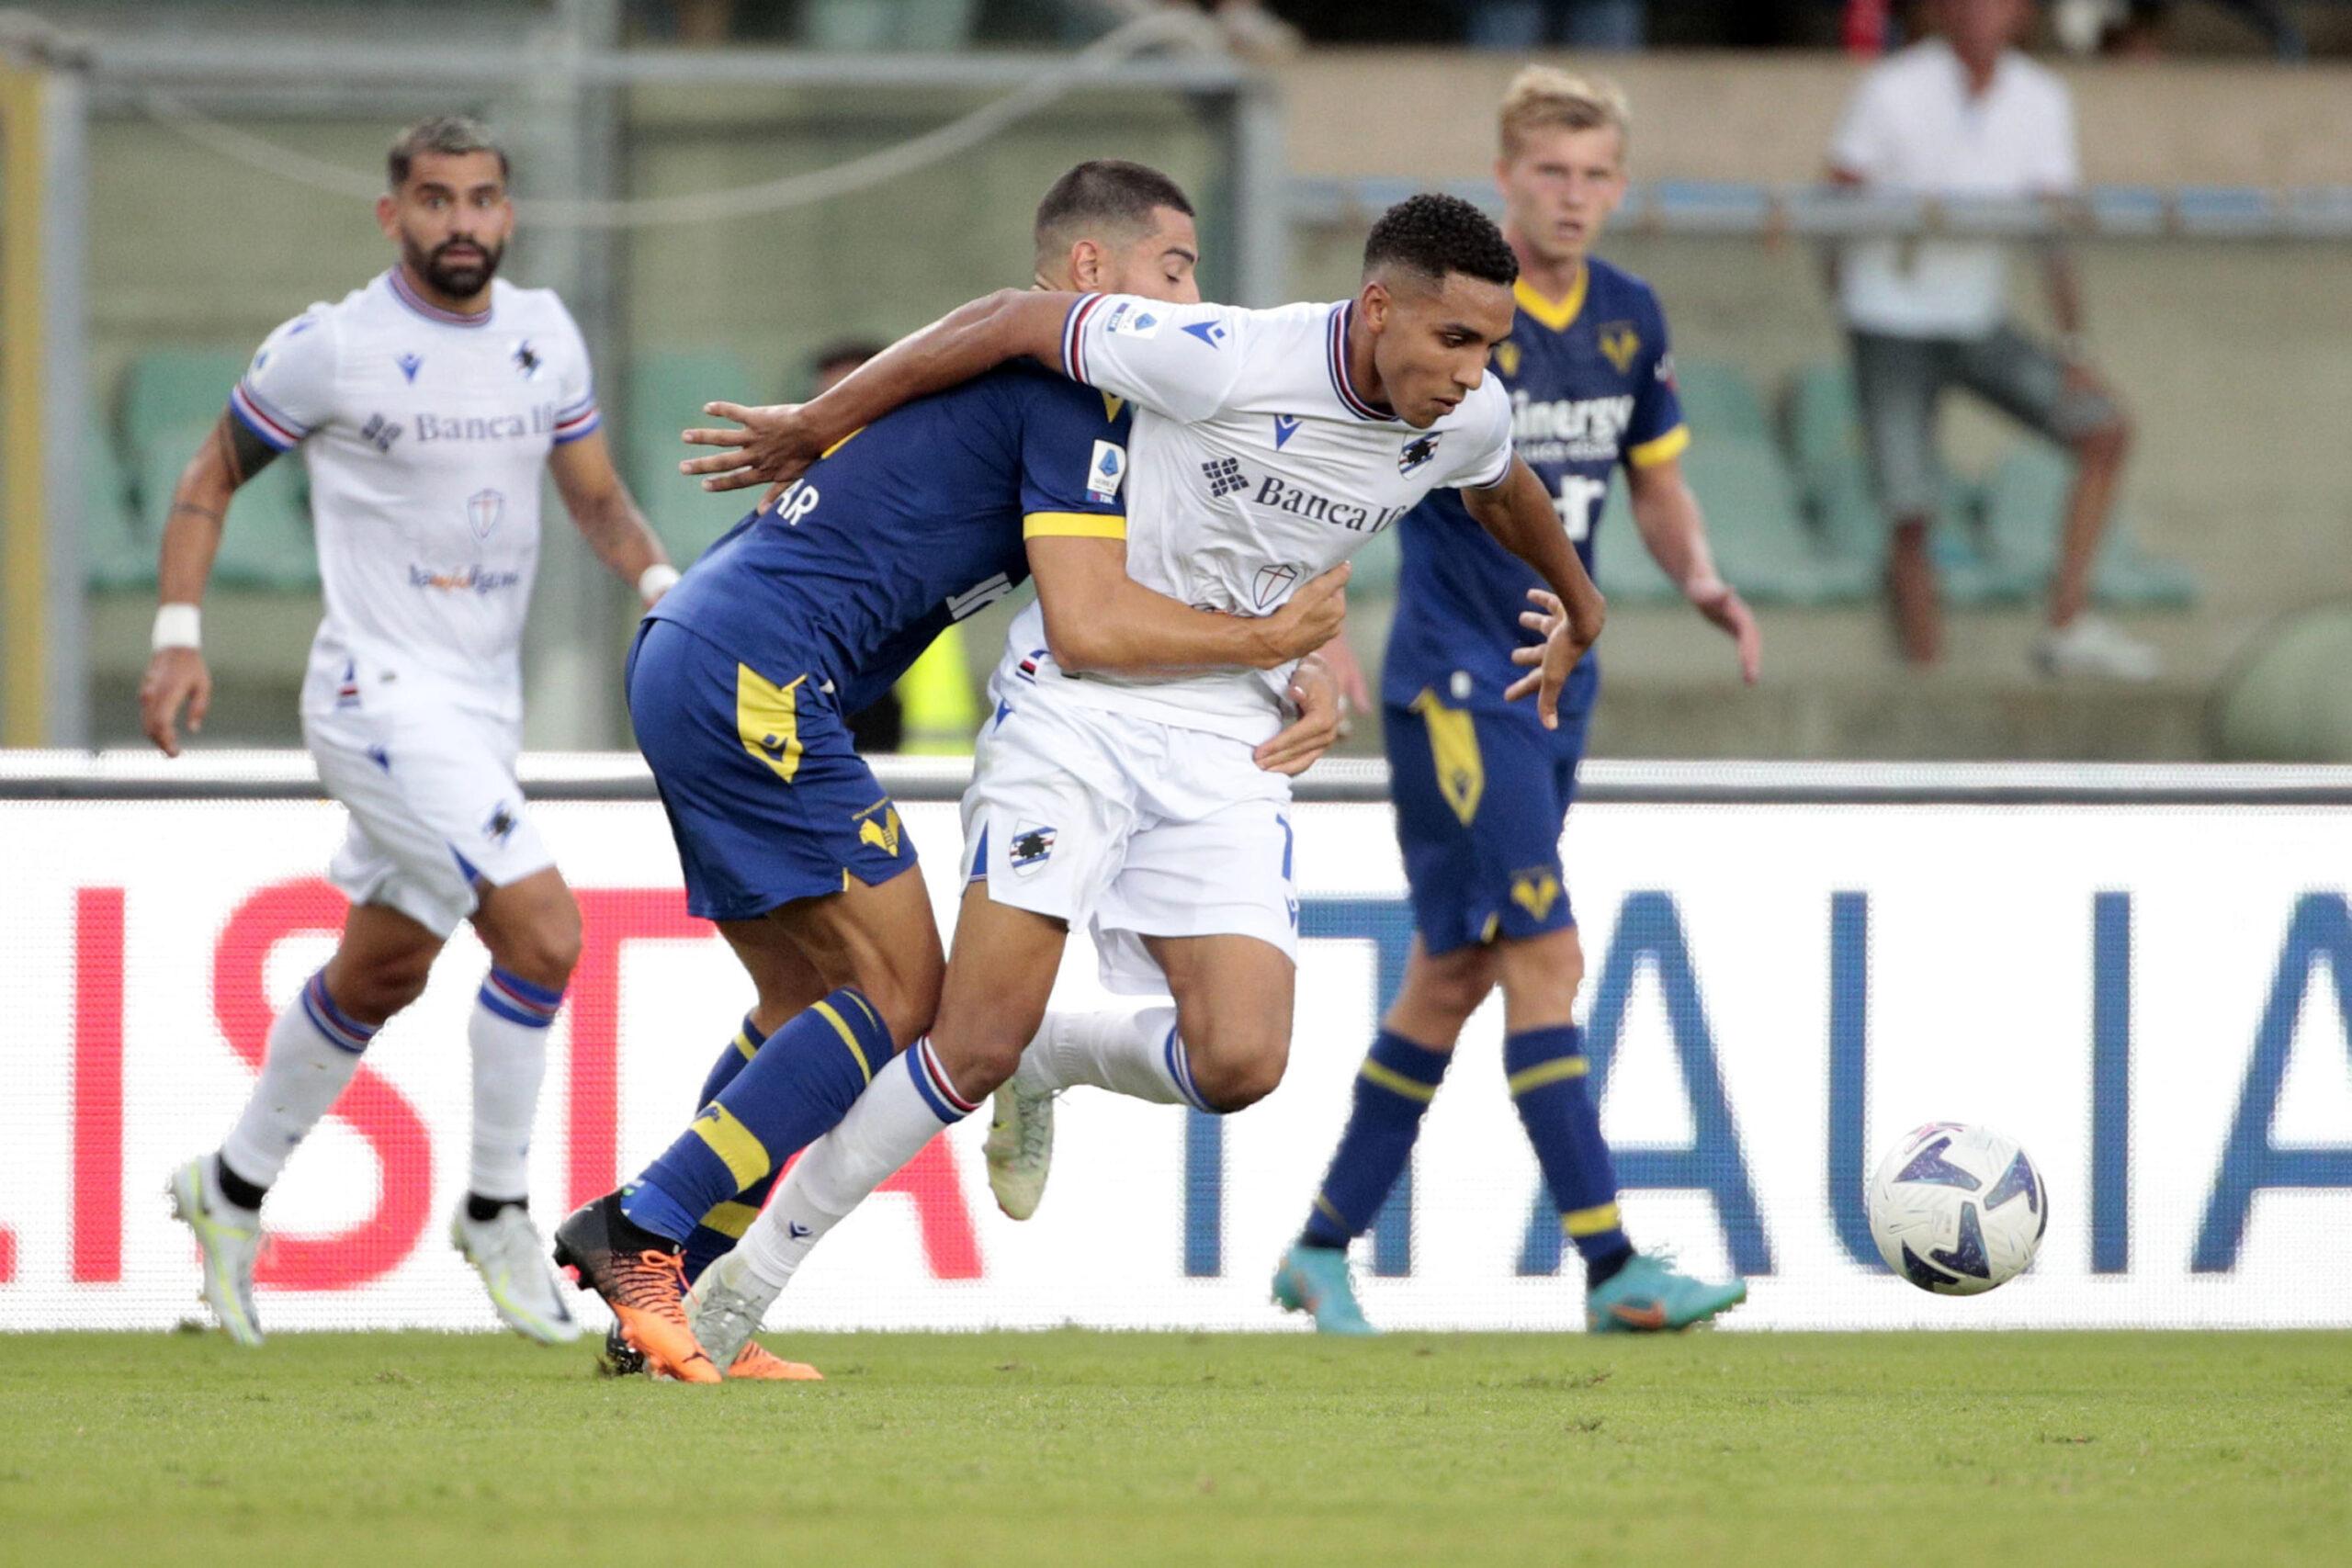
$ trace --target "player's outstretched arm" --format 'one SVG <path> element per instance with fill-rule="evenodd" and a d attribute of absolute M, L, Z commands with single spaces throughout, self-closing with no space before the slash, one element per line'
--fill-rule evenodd
<path fill-rule="evenodd" d="M 1064 292 L 1004 289 L 968 303 L 893 345 L 808 404 L 752 407 L 722 402 L 706 404 L 706 412 L 740 423 L 741 430 L 698 428 L 683 432 L 684 442 L 723 449 L 681 462 L 681 473 L 701 477 L 705 490 L 724 491 L 790 482 L 833 446 L 874 420 L 917 398 L 944 389 L 1017 357 L 1032 356 L 1052 369 L 1063 370 L 1061 334 L 1071 310 L 1081 296 Z"/>
<path fill-rule="evenodd" d="M 602 431 L 555 446 L 549 457 L 549 468 L 560 496 L 576 527 L 605 566 L 636 591 L 649 609 L 678 577 L 658 536 L 653 534 L 615 466 Z"/>
<path fill-rule="evenodd" d="M 1532 691 L 1536 694 L 1539 719 L 1546 728 L 1557 728 L 1557 701 L 1571 669 L 1601 633 L 1606 604 L 1568 543 L 1552 497 L 1524 461 L 1514 457 L 1501 481 L 1489 489 L 1462 491 L 1468 512 L 1499 544 L 1535 569 L 1563 606 L 1562 614 L 1547 631 L 1539 668 L 1507 689 L 1506 696 L 1513 700 Z"/>
<path fill-rule="evenodd" d="M 180 750 L 178 728 L 184 708 L 188 732 L 199 732 L 209 708 L 211 683 L 198 637 L 199 609 L 222 536 L 226 513 L 234 491 L 280 454 L 225 411 L 178 478 L 164 528 L 159 564 L 159 608 L 153 637 L 153 649 L 139 692 L 143 733 L 167 755 L 176 757 Z"/>
<path fill-rule="evenodd" d="M 1635 526 L 1650 554 L 1699 613 L 1732 637 L 1744 682 L 1754 685 L 1760 675 L 1760 634 L 1750 610 L 1715 570 L 1699 502 L 1683 478 L 1678 457 L 1649 464 L 1631 464 L 1625 468 Z"/>
<path fill-rule="evenodd" d="M 1344 563 L 1302 585 L 1281 608 L 1263 617 L 1240 616 L 1193 608 L 1143 586 L 1127 574 L 1124 539 L 1042 536 L 1027 540 L 1027 554 L 1037 589 L 1050 651 L 1059 667 L 1072 672 L 1117 673 L 1242 667 L 1272 670 L 1317 650 L 1337 635 L 1345 614 L 1344 588 L 1351 569 Z"/>

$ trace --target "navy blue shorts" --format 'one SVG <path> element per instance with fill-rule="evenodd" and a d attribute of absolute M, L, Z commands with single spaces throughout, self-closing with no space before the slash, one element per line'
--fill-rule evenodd
<path fill-rule="evenodd" d="M 1589 713 L 1562 713 L 1559 730 L 1544 730 L 1531 703 L 1505 709 L 1453 707 L 1426 693 L 1412 706 L 1385 705 L 1384 728 L 1397 831 L 1418 930 L 1427 951 L 1436 954 L 1501 938 L 1526 939 L 1574 925 L 1558 849 L 1585 742 Z"/>
<path fill-rule="evenodd" d="M 809 674 L 775 682 L 674 623 L 650 619 L 641 626 L 628 658 L 626 684 L 638 745 L 650 767 L 675 837 L 692 914 L 713 920 L 751 919 L 789 902 L 843 891 L 850 877 L 876 886 L 916 865 L 916 856 L 894 806 L 855 748 L 833 697 Z"/>

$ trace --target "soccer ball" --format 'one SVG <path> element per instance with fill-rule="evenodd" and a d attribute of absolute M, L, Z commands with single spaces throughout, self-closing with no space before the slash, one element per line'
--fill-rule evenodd
<path fill-rule="evenodd" d="M 1991 1291 L 2023 1272 L 2031 1263 L 2048 1223 L 2048 1196 L 2037 1168 L 2017 1142 L 1990 1130 L 1954 1122 L 1931 1122 L 1905 1134 L 1880 1164 L 1868 1187 L 1867 1204 L 1871 1232 L 1888 1267 L 1921 1289 L 1943 1295 L 1971 1295 Z"/>

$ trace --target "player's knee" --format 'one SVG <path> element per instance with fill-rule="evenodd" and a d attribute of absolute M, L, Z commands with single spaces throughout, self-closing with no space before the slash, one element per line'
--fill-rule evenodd
<path fill-rule="evenodd" d="M 994 1093 L 1017 1070 L 1026 1042 L 1007 1032 L 991 1032 L 985 1035 L 933 1035 L 933 1053 L 956 1090 L 965 1100 L 976 1102 Z"/>
<path fill-rule="evenodd" d="M 1414 1000 L 1425 1010 L 1443 1017 L 1458 1028 L 1482 1005 L 1497 982 L 1498 961 L 1493 949 L 1480 944 L 1432 959 L 1414 979 Z"/>
<path fill-rule="evenodd" d="M 566 986 L 580 959 L 582 942 L 582 924 L 575 907 L 567 902 L 561 911 L 551 913 L 504 937 L 492 948 L 492 959 L 498 967 L 533 984 L 560 991 Z"/>
<path fill-rule="evenodd" d="M 1516 1016 L 1568 1016 L 1581 985 L 1585 968 L 1581 944 L 1575 928 L 1571 927 L 1539 937 L 1502 943 L 1498 957 L 1509 1010 Z"/>
<path fill-rule="evenodd" d="M 2091 429 L 2076 441 L 2075 449 L 2079 458 L 2087 463 L 2111 465 L 2120 463 L 2130 450 L 2134 433 L 2129 418 L 2119 411 L 2106 422 Z"/>
<path fill-rule="evenodd" d="M 1230 1113 L 1246 1109 L 1269 1096 L 1281 1083 L 1287 1065 L 1288 1041 L 1268 1033 L 1244 1042 L 1220 1042 L 1230 1048 L 1206 1051 L 1192 1049 L 1188 1040 L 1189 1066 L 1195 1089 L 1210 1108 L 1220 1113 Z"/>
<path fill-rule="evenodd" d="M 904 1050 L 932 1028 L 939 1009 L 943 975 L 942 967 L 933 953 L 927 958 L 915 954 L 874 975 L 860 977 L 859 988 L 889 1030 L 895 1047 Z"/>
<path fill-rule="evenodd" d="M 429 952 L 420 957 L 405 955 L 387 956 L 362 968 L 355 967 L 328 975 L 326 988 L 336 1008 L 361 1024 L 379 1025 L 415 1001 L 425 989 L 433 955 Z"/>

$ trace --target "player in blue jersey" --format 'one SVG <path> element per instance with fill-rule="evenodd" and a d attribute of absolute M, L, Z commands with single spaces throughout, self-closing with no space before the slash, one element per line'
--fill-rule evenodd
<path fill-rule="evenodd" d="M 1303 1232 L 1276 1273 L 1275 1299 L 1330 1333 L 1373 1333 L 1355 1299 L 1344 1249 L 1371 1224 L 1400 1175 L 1465 1021 L 1498 983 L 1504 991 L 1506 1079 L 1570 1240 L 1586 1261 L 1588 1321 L 1596 1331 L 1681 1328 L 1737 1303 L 1745 1285 L 1704 1285 L 1634 1249 L 1620 1224 L 1615 1183 L 1572 1007 L 1584 965 L 1558 851 L 1600 676 L 1590 655 L 1573 671 L 1553 731 L 1503 696 L 1533 649 L 1512 632 L 1513 614 L 1540 585 L 1525 565 L 1496 546 L 1451 492 L 1440 491 L 1403 520 L 1400 588 L 1381 691 L 1397 829 L 1418 929 L 1405 979 L 1355 1084 L 1351 1118 Z M 1624 189 L 1626 106 L 1615 88 L 1532 66 L 1515 79 L 1503 102 L 1498 181 L 1507 209 L 1505 231 L 1520 259 L 1517 323 L 1492 360 L 1511 396 L 1515 449 L 1553 491 L 1563 526 L 1589 570 L 1595 525 L 1615 469 L 1624 469 L 1642 540 L 1701 614 L 1733 637 L 1743 677 L 1758 676 L 1758 634 L 1746 605 L 1714 572 L 1698 505 L 1681 477 L 1677 457 L 1690 443 L 1673 385 L 1664 314 L 1649 286 L 1589 254 Z"/>
<path fill-rule="evenodd" d="M 786 492 L 737 525 L 690 569 L 640 628 L 627 671 L 632 721 L 677 838 L 692 912 L 716 921 L 756 985 L 758 1003 L 708 1078 L 692 1124 L 634 1183 L 579 1209 L 556 1233 L 556 1258 L 612 1306 L 622 1340 L 659 1375 L 718 1382 L 681 1310 L 689 1252 L 703 1264 L 741 1236 L 786 1159 L 837 1122 L 869 1081 L 931 1024 L 944 964 L 927 889 L 895 807 L 851 743 L 843 718 L 888 689 L 941 630 L 1007 593 L 1034 571 L 1055 647 L 1089 671 L 1282 665 L 1322 645 L 1338 629 L 1344 574 L 1330 574 L 1281 614 L 1254 620 L 1196 610 L 1136 584 L 1123 568 L 1129 415 L 1112 399 L 1034 366 L 1013 365 L 897 410 L 838 443 Z M 1040 282 L 1060 289 L 1121 289 L 1179 304 L 1197 299 L 1193 209 L 1175 183 L 1140 165 L 1099 162 L 1077 167 L 1048 193 L 1036 220 Z M 1258 750 L 1263 767 L 1302 769 L 1329 741 L 1329 700 Z M 728 1376 L 813 1376 L 750 1344 Z"/>

